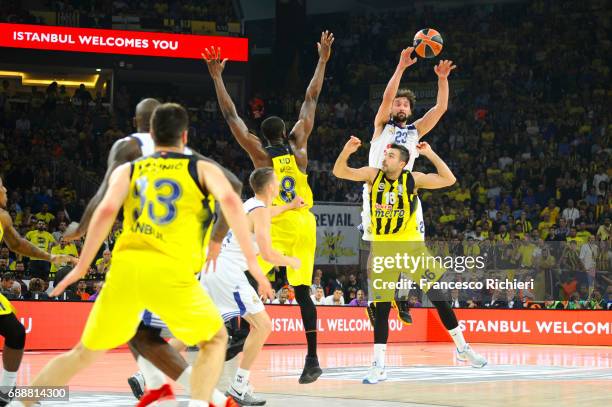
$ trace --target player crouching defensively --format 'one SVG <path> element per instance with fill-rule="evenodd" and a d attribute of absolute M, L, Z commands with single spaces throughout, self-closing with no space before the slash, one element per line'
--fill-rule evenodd
<path fill-rule="evenodd" d="M 371 228 L 374 242 L 412 242 L 421 249 L 425 249 L 423 235 L 419 232 L 416 217 L 417 190 L 421 188 L 426 189 L 437 189 L 446 187 L 455 183 L 456 179 L 449 168 L 427 143 L 422 142 L 417 145 L 418 153 L 429 159 L 436 168 L 437 173 L 426 173 L 414 172 L 404 169 L 410 158 L 410 152 L 402 145 L 393 144 L 387 149 L 382 165 L 382 169 L 371 167 L 352 168 L 348 166 L 348 158 L 361 146 L 361 141 L 355 137 L 351 137 L 340 154 L 333 168 L 333 174 L 340 179 L 366 182 L 370 188 Z M 456 345 L 458 360 L 468 361 L 475 367 L 483 367 L 487 362 L 485 358 L 473 351 L 465 341 L 454 312 L 447 301 L 441 301 L 443 294 L 439 289 L 424 290 L 435 307 L 444 325 Z M 390 308 L 390 302 L 382 302 L 378 305 L 385 305 L 384 314 L 377 308 L 377 317 L 374 325 L 375 345 L 375 359 L 371 370 L 363 382 L 367 384 L 373 384 L 386 379 L 385 364 L 385 347 L 376 344 L 386 344 L 388 336 L 388 319 Z M 446 272 L 441 266 L 425 270 L 416 270 L 412 277 L 412 281 L 419 281 L 426 272 L 429 280 L 437 281 Z M 381 205 L 392 210 L 375 210 Z"/>

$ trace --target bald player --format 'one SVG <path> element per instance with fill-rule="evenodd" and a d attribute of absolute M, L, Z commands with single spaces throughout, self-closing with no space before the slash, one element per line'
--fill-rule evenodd
<path fill-rule="evenodd" d="M 150 121 L 153 111 L 162 103 L 152 98 L 146 98 L 137 104 L 133 123 L 137 130 L 134 134 L 116 141 L 111 148 L 107 162 L 108 167 L 103 180 L 98 190 L 87 206 L 79 224 L 71 224 L 64 237 L 68 240 L 74 240 L 84 236 L 94 211 L 101 201 L 107 189 L 110 176 L 115 169 L 121 165 L 147 155 L 154 154 L 154 142 L 150 132 Z M 135 336 L 129 343 L 129 347 L 140 365 L 151 363 L 172 379 L 184 385 L 185 379 L 189 374 L 189 365 L 180 354 L 169 345 L 161 336 L 161 326 L 151 323 L 150 313 L 149 318 L 144 317 Z M 221 211 L 216 211 L 219 215 L 212 231 L 209 247 L 209 251 L 219 252 L 223 240 L 229 229 Z M 234 174 L 219 165 L 235 191 L 240 195 L 242 188 L 242 184 Z M 136 397 L 142 396 L 141 385 L 131 377 L 128 381 Z M 214 160 L 203 156 L 186 147 L 185 154 L 192 154 L 203 160 L 217 164 Z M 146 366 L 144 370 L 150 370 L 150 366 Z"/>

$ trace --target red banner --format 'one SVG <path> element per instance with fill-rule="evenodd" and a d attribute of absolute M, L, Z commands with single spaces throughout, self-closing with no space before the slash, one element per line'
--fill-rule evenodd
<path fill-rule="evenodd" d="M 176 58 L 200 59 L 202 51 L 207 47 L 221 47 L 221 57 L 236 61 L 248 61 L 248 38 L 173 34 L 132 31 L 47 26 L 0 23 L 0 47 L 6 47 L 63 51 L 119 54 Z"/>
<path fill-rule="evenodd" d="M 455 312 L 467 340 L 473 342 L 571 345 L 612 345 L 612 312 L 603 310 L 513 310 L 491 309 L 460 309 Z M 448 341 L 448 335 L 443 328 L 435 310 L 430 310 L 430 327 L 436 326 L 442 329 L 432 328 L 428 333 L 428 341 Z"/>
<path fill-rule="evenodd" d="M 318 324 L 318 331 L 317 338 L 319 343 L 373 343 L 373 330 L 364 307 L 342 307 L 320 306 L 317 308 Z M 272 321 L 272 332 L 266 343 L 271 344 L 306 344 L 299 306 L 290 306 L 270 305 L 266 307 Z M 427 342 L 427 322 L 429 317 L 426 309 L 417 309 L 413 314 L 414 323 L 410 326 L 404 326 L 398 318 L 394 310 L 391 314 L 389 320 L 389 342 Z"/>
<path fill-rule="evenodd" d="M 612 312 L 607 311 L 537 310 L 513 310 L 457 309 L 456 314 L 460 324 L 464 330 L 466 339 L 471 342 L 498 343 L 562 344 L 569 345 L 612 345 Z M 18 317 L 25 326 L 27 334 L 26 350 L 36 350 L 69 349 L 78 342 L 92 305 L 88 302 L 39 302 L 13 301 L 18 311 Z M 374 332 L 362 307 L 334 307 L 318 306 L 318 339 L 320 343 L 372 343 Z M 389 321 L 390 331 L 389 342 L 417 342 L 436 341 L 447 342 L 451 340 L 438 317 L 435 309 L 418 308 L 411 311 L 414 323 L 409 326 L 402 325 L 393 310 Z M 299 306 L 281 306 L 271 305 L 266 308 L 272 320 L 273 331 L 266 344 L 305 344 L 305 337 Z"/>

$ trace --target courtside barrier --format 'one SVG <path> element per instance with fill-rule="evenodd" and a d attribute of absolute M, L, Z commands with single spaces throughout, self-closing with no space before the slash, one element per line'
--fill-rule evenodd
<path fill-rule="evenodd" d="M 492 309 L 456 309 L 456 314 L 469 342 L 545 344 L 562 345 L 612 345 L 612 312 L 585 310 L 514 310 Z M 18 314 L 27 331 L 26 350 L 38 350 L 68 349 L 78 342 L 92 304 L 88 302 L 14 301 Z M 317 310 L 319 319 L 319 343 L 371 343 L 374 335 L 363 307 L 338 307 L 318 306 Z M 411 310 L 414 323 L 409 326 L 402 325 L 393 310 L 391 315 L 389 342 L 422 342 L 431 341 L 448 342 L 449 338 L 434 309 L 420 308 Z M 303 344 L 305 340 L 298 306 L 268 305 L 267 310 L 271 317 L 273 330 L 267 342 L 274 345 Z"/>

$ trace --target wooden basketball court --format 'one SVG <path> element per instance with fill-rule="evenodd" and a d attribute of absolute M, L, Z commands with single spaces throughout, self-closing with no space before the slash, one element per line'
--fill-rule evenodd
<path fill-rule="evenodd" d="M 301 385 L 297 382 L 303 364 L 305 346 L 271 346 L 265 348 L 251 374 L 251 380 L 258 394 L 267 398 L 270 407 L 335 406 L 472 406 L 476 407 L 543 406 L 610 406 L 612 402 L 612 347 L 594 347 L 472 344 L 474 348 L 488 358 L 489 364 L 481 369 L 475 369 L 454 359 L 452 343 L 419 343 L 415 344 L 389 344 L 387 354 L 388 381 L 374 385 L 363 385 L 361 381 L 371 362 L 372 345 L 325 345 L 320 347 L 320 362 L 325 372 L 315 384 Z M 115 351 L 108 354 L 93 366 L 75 377 L 70 384 L 70 403 L 44 402 L 44 406 L 72 405 L 93 407 L 104 406 L 132 406 L 136 403 L 125 381 L 137 368 L 128 351 Z M 18 385 L 27 385 L 42 367 L 55 353 L 26 353 L 19 375 Z M 224 391 L 237 365 L 237 359 L 228 362 L 219 389 Z M 174 405 L 187 405 L 185 397 L 179 397 L 180 402 Z M 176 384 L 177 393 L 183 392 Z"/>

